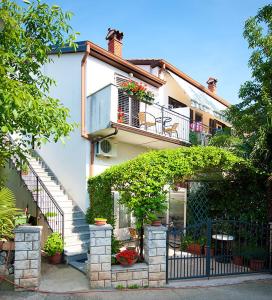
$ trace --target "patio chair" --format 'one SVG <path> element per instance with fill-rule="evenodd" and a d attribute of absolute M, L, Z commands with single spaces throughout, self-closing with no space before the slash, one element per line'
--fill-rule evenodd
<path fill-rule="evenodd" d="M 130 236 L 130 242 L 133 242 L 137 250 L 138 250 L 139 244 L 139 237 L 137 233 L 137 230 L 134 228 L 130 228 L 132 227 L 128 228 Z"/>
<path fill-rule="evenodd" d="M 151 127 L 155 126 L 155 129 L 157 133 L 156 122 L 156 118 L 152 114 L 145 112 L 139 112 L 138 114 L 139 122 L 139 126 L 145 126 L 146 131 L 149 127 Z"/>
<path fill-rule="evenodd" d="M 177 128 L 179 124 L 180 123 L 173 123 L 171 127 L 166 127 L 164 128 L 164 132 L 168 133 L 170 137 L 171 136 L 172 138 L 172 134 L 175 133 L 177 138 L 178 138 L 178 133 Z"/>

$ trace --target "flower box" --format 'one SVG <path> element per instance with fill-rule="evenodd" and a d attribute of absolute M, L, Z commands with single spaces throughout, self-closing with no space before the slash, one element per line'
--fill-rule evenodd
<path fill-rule="evenodd" d="M 116 253 L 116 258 L 119 263 L 124 266 L 130 266 L 136 263 L 138 259 L 138 253 L 135 251 L 137 250 L 127 249 L 123 251 L 122 251 L 117 254 Z"/>

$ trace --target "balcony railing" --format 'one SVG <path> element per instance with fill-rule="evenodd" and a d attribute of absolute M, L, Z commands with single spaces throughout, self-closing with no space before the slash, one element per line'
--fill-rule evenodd
<path fill-rule="evenodd" d="M 168 137 L 189 143 L 190 127 L 190 118 L 180 113 L 157 104 L 146 104 L 128 96 L 116 86 L 111 84 L 91 95 L 91 117 L 90 132 L 93 133 L 99 131 L 108 127 L 110 121 L 113 122 L 118 123 L 162 136 Z"/>

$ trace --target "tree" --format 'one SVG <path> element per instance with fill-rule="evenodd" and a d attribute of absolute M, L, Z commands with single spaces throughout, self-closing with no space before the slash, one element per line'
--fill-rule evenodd
<path fill-rule="evenodd" d="M 216 137 L 211 141 L 211 145 L 219 146 L 230 150 L 239 155 L 249 158 L 258 169 L 267 176 L 267 194 L 266 192 L 267 202 L 268 220 L 272 221 L 272 119 L 272 5 L 269 4 L 260 9 L 256 16 L 250 18 L 246 21 L 243 34 L 248 43 L 249 49 L 253 49 L 248 63 L 252 73 L 252 79 L 244 83 L 241 87 L 239 93 L 240 103 L 231 107 L 227 113 L 228 117 L 234 128 L 235 135 L 231 137 L 227 136 Z"/>
<path fill-rule="evenodd" d="M 252 72 L 252 80 L 246 82 L 240 87 L 239 96 L 242 101 L 238 104 L 231 107 L 229 113 L 229 117 L 238 137 L 240 137 L 247 146 L 249 157 L 253 160 L 254 164 L 266 172 L 271 174 L 272 168 L 272 5 L 270 4 L 260 9 L 256 16 L 250 18 L 246 21 L 244 31 L 244 38 L 248 41 L 249 49 L 253 49 L 249 62 L 249 66 Z"/>
<path fill-rule="evenodd" d="M 21 6 L 10 0 L 1 0 L 0 7 L 0 87 L 0 167 L 14 154 L 23 159 L 31 148 L 38 146 L 47 141 L 52 141 L 56 142 L 63 137 L 68 136 L 76 124 L 68 124 L 69 110 L 63 106 L 59 100 L 49 96 L 50 87 L 56 82 L 43 74 L 43 66 L 51 61 L 49 54 L 52 49 L 56 50 L 60 55 L 60 47 L 66 44 L 76 47 L 74 41 L 76 36 L 68 22 L 72 15 L 69 11 L 65 13 L 56 5 L 50 6 L 38 0 L 29 1 L 24 0 Z M 11 144 L 6 135 L 16 135 L 15 144 Z"/>

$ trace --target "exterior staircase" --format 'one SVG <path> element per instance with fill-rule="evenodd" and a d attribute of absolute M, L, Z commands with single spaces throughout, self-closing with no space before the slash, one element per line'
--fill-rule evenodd
<path fill-rule="evenodd" d="M 87 258 L 87 253 L 89 246 L 90 233 L 89 232 L 89 226 L 85 220 L 85 215 L 83 212 L 67 194 L 58 180 L 39 155 L 35 152 L 33 156 L 28 156 L 28 173 L 21 173 L 21 177 L 29 191 L 32 193 L 33 200 L 35 201 L 41 212 L 46 218 L 49 226 L 53 232 L 58 232 L 62 234 L 64 241 L 64 253 L 66 262 L 74 266 L 82 271 L 82 265 L 78 262 L 84 262 Z"/>

